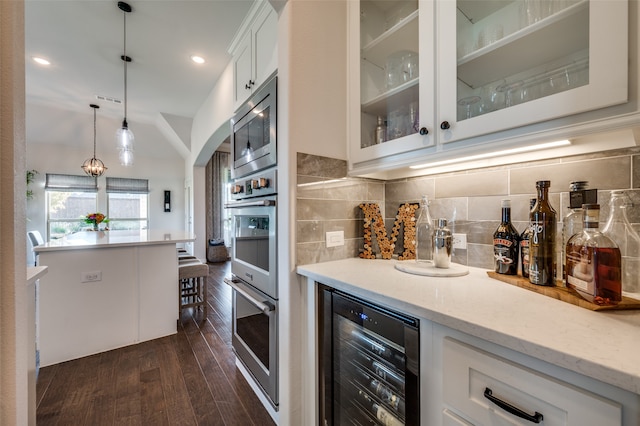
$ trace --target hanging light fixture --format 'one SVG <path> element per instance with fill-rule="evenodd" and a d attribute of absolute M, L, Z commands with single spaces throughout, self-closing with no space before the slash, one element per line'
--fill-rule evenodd
<path fill-rule="evenodd" d="M 126 166 L 130 166 L 133 164 L 134 136 L 133 132 L 128 128 L 127 117 L 127 64 L 133 60 L 130 57 L 126 55 L 126 15 L 132 11 L 131 6 L 125 2 L 119 1 L 117 4 L 119 9 L 123 11 L 124 21 L 124 50 L 121 59 L 124 63 L 124 118 L 122 123 L 122 127 L 117 130 L 116 134 L 116 138 L 119 151 L 119 157 L 121 165 Z"/>
<path fill-rule="evenodd" d="M 93 108 L 94 113 L 94 117 L 93 124 L 94 122 L 93 145 L 93 157 L 87 160 L 83 163 L 82 168 L 87 175 L 94 177 L 98 177 L 102 175 L 107 169 L 107 168 L 102 161 L 96 158 L 96 110 L 100 107 L 94 104 L 90 104 L 90 107 Z"/>

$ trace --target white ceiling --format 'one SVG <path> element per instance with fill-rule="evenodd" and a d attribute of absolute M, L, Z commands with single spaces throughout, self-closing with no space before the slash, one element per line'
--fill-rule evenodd
<path fill-rule="evenodd" d="M 91 150 L 93 125 L 91 103 L 98 104 L 98 149 L 112 149 L 115 132 L 124 115 L 124 106 L 96 99 L 96 95 L 124 99 L 124 65 L 120 58 L 123 52 L 123 13 L 117 6 L 117 0 L 25 0 L 25 50 L 27 143 L 59 143 Z M 179 134 L 194 116 L 231 58 L 227 49 L 254 0 L 132 0 L 127 2 L 134 10 L 127 14 L 127 53 L 133 60 L 128 66 L 128 123 L 136 136 L 137 150 L 152 149 L 158 142 L 158 132 L 154 127 L 161 113 L 169 117 Z M 44 67 L 31 60 L 35 55 L 50 60 L 51 65 Z M 204 65 L 194 64 L 189 58 L 194 53 L 207 59 Z"/>

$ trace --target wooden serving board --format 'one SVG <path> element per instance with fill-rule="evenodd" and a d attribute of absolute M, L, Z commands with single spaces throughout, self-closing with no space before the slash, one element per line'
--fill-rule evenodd
<path fill-rule="evenodd" d="M 509 275 L 499 274 L 493 271 L 487 271 L 488 276 L 497 280 L 513 285 L 569 303 L 594 311 L 611 310 L 640 309 L 640 301 L 629 297 L 623 296 L 621 301 L 618 305 L 606 306 L 597 305 L 586 300 L 565 287 L 555 287 L 541 286 L 530 283 L 529 280 L 519 275 Z"/>

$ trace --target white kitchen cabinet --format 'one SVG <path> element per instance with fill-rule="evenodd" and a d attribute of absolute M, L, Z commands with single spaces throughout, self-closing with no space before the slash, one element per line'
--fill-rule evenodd
<path fill-rule="evenodd" d="M 629 62 L 629 22 L 636 26 L 636 18 L 630 19 L 629 0 L 598 1 L 586 0 L 524 2 L 520 0 L 479 2 L 467 0 L 450 1 L 422 0 L 415 2 L 415 10 L 391 27 L 383 26 L 399 10 L 406 9 L 410 1 L 387 1 L 363 0 L 349 5 L 350 40 L 350 71 L 349 115 L 350 165 L 354 173 L 396 168 L 431 159 L 444 159 L 504 146 L 516 147 L 525 143 L 533 135 L 539 140 L 551 135 L 558 139 L 557 129 L 564 127 L 564 137 L 578 134 L 577 126 L 588 125 L 600 131 L 608 130 L 606 119 L 632 113 L 637 115 L 635 85 L 629 78 L 636 65 Z M 419 77 L 390 88 L 388 80 L 392 55 L 406 50 L 419 52 Z M 408 131 L 388 131 L 388 142 L 375 143 L 373 133 L 379 116 L 393 129 L 396 114 L 403 115 L 411 124 Z M 533 3 L 541 8 L 532 15 L 527 8 Z M 371 27 L 388 28 L 379 35 Z M 415 123 L 413 107 L 417 103 L 418 107 Z"/>
<path fill-rule="evenodd" d="M 257 3 L 250 11 L 230 47 L 230 52 L 233 56 L 232 60 L 233 64 L 234 85 L 233 93 L 234 111 L 244 103 L 254 91 L 258 89 L 277 68 L 277 13 L 265 0 Z"/>

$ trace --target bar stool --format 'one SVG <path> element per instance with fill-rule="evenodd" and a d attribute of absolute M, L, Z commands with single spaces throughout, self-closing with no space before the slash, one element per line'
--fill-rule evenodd
<path fill-rule="evenodd" d="M 205 318 L 207 313 L 207 280 L 209 272 L 209 266 L 198 261 L 196 262 L 191 262 L 179 265 L 179 278 L 178 282 L 179 288 L 179 312 L 188 307 L 202 308 Z"/>

